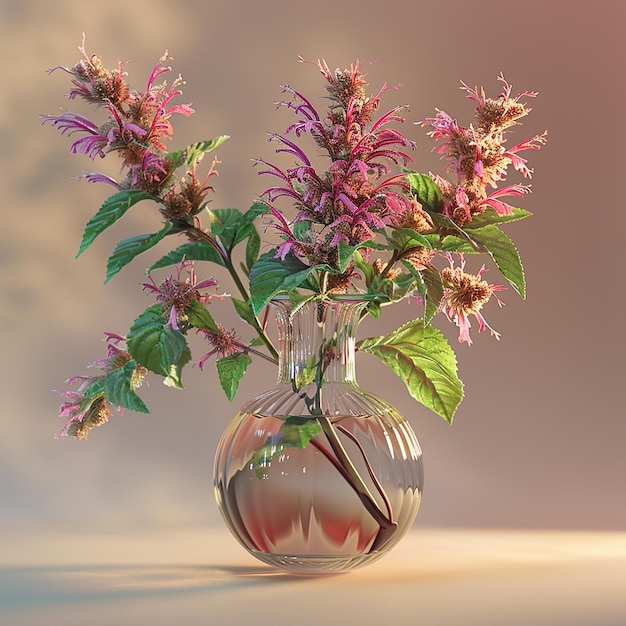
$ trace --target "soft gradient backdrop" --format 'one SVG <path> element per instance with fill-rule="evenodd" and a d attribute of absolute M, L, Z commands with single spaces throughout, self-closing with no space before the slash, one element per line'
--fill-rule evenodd
<path fill-rule="evenodd" d="M 56 414 L 63 381 L 102 354 L 104 330 L 125 333 L 134 317 L 151 301 L 139 288 L 144 269 L 163 249 L 133 265 L 103 287 L 105 258 L 119 238 L 155 228 L 156 212 L 137 207 L 78 260 L 73 260 L 84 225 L 110 190 L 71 179 L 85 169 L 102 169 L 100 164 L 68 153 L 69 142 L 50 127 L 41 127 L 36 116 L 79 106 L 65 101 L 70 79 L 65 73 L 46 74 L 46 68 L 77 62 L 82 33 L 87 33 L 87 49 L 102 56 L 107 67 L 128 59 L 131 81 L 139 87 L 166 48 L 174 58 L 174 75 L 182 72 L 187 82 L 183 101 L 192 101 L 197 114 L 175 120 L 175 147 L 228 132 L 233 138 L 217 151 L 222 163 L 212 206 L 247 208 L 266 183 L 251 166 L 250 157 L 273 155 L 265 133 L 283 130 L 292 119 L 271 104 L 280 96 L 280 82 L 322 97 L 324 81 L 313 67 L 297 63 L 297 57 L 325 58 L 331 67 L 346 67 L 357 58 L 378 61 L 367 70 L 373 92 L 384 82 L 405 86 L 384 96 L 383 108 L 410 103 L 406 133 L 418 142 L 415 170 L 440 167 L 424 129 L 410 124 L 443 109 L 467 124 L 474 108 L 459 88 L 460 80 L 498 94 L 497 76 L 502 70 L 515 91 L 540 91 L 518 137 L 524 138 L 549 129 L 548 147 L 529 155 L 535 171 L 533 194 L 519 203 L 536 215 L 507 229 L 523 253 L 529 286 L 526 303 L 508 289 L 502 310 L 490 305 L 486 317 L 502 334 L 502 341 L 475 333 L 475 345 L 458 347 L 460 370 L 468 391 L 452 427 L 413 403 L 398 380 L 367 356 L 358 362 L 360 383 L 395 403 L 410 419 L 424 448 L 427 486 L 418 525 L 447 526 L 626 529 L 624 382 L 624 199 L 625 3 L 620 0 L 573 1 L 419 0 L 296 3 L 279 0 L 136 1 L 0 0 L 0 37 L 3 65 L 0 93 L 0 142 L 2 194 L 0 334 L 2 350 L 2 407 L 0 417 L 0 526 L 115 529 L 120 527 L 221 523 L 212 495 L 212 459 L 220 432 L 245 398 L 273 384 L 273 373 L 261 364 L 254 365 L 233 405 L 224 398 L 211 367 L 186 371 L 186 393 L 165 389 L 156 381 L 141 393 L 153 414 L 116 416 L 84 442 L 51 437 L 63 424 Z M 409 315 L 405 305 L 388 312 L 376 332 L 390 329 Z M 454 338 L 454 329 L 439 323 Z"/>

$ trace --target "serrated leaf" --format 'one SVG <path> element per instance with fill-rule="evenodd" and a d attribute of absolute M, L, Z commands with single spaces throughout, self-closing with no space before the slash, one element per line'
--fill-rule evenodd
<path fill-rule="evenodd" d="M 519 253 L 517 249 L 510 238 L 501 230 L 496 226 L 491 225 L 476 229 L 471 230 L 471 237 L 481 245 L 490 254 L 499 270 L 524 300 L 526 288 L 524 271 Z"/>
<path fill-rule="evenodd" d="M 182 370 L 185 365 L 191 361 L 192 356 L 188 346 L 186 346 L 179 360 L 170 366 L 168 376 L 163 379 L 163 384 L 169 387 L 180 389 L 184 388 L 182 381 Z"/>
<path fill-rule="evenodd" d="M 193 327 L 206 330 L 210 332 L 219 332 L 219 328 L 212 316 L 203 304 L 196 300 L 189 303 L 185 310 L 189 322 Z"/>
<path fill-rule="evenodd" d="M 428 325 L 438 311 L 443 293 L 443 286 L 439 272 L 433 266 L 429 266 L 425 269 L 418 271 L 408 261 L 402 261 L 409 274 L 413 276 L 418 290 L 422 298 L 424 306 L 424 324 Z"/>
<path fill-rule="evenodd" d="M 104 381 L 104 385 L 106 400 L 119 407 L 143 413 L 149 413 L 149 410 L 141 399 L 135 392 L 132 385 L 133 378 L 137 364 L 134 360 L 130 360 L 123 367 L 112 370 L 107 375 Z"/>
<path fill-rule="evenodd" d="M 241 319 L 250 325 L 255 326 L 255 316 L 249 303 L 231 296 L 231 300 L 237 313 Z"/>
<path fill-rule="evenodd" d="M 407 172 L 405 175 L 409 184 L 410 190 L 417 198 L 419 202 L 425 210 L 440 214 L 443 205 L 443 201 L 441 191 L 439 187 L 429 175 L 422 174 L 415 172 Z"/>
<path fill-rule="evenodd" d="M 301 309 L 307 303 L 315 300 L 320 299 L 320 295 L 315 293 L 311 294 L 301 294 L 297 292 L 293 291 L 287 294 L 290 302 L 290 314 L 293 315 Z"/>
<path fill-rule="evenodd" d="M 136 319 L 131 327 L 127 336 L 127 345 L 129 352 L 134 359 L 149 370 L 164 377 L 168 377 L 171 372 L 171 366 L 179 362 L 187 345 L 184 335 L 179 331 L 167 325 L 164 319 L 162 307 L 158 305 L 154 305 L 145 311 Z"/>
<path fill-rule="evenodd" d="M 224 260 L 218 251 L 211 245 L 205 242 L 194 242 L 182 245 L 162 257 L 149 268 L 148 272 L 178 264 L 184 260 L 195 261 L 205 261 L 217 263 L 219 265 L 224 266 Z"/>
<path fill-rule="evenodd" d="M 432 247 L 431 241 L 425 236 L 410 228 L 394 228 L 391 233 L 391 239 L 394 244 L 397 244 L 393 247 L 399 247 L 405 249 L 416 246 L 422 246 L 428 248 Z"/>
<path fill-rule="evenodd" d="M 333 271 L 328 265 L 307 266 L 290 253 L 282 260 L 276 257 L 275 250 L 262 255 L 250 270 L 250 301 L 255 315 L 258 315 L 271 299 L 280 293 L 289 292 L 301 286 L 305 286 L 311 274 L 317 270 Z"/>
<path fill-rule="evenodd" d="M 244 214 L 237 209 L 215 209 L 210 212 L 211 220 L 211 230 L 214 236 L 218 237 L 224 247 L 228 250 L 232 250 L 235 246 L 256 233 L 256 229 L 253 223 L 254 215 L 253 208 Z"/>
<path fill-rule="evenodd" d="M 302 219 L 291 224 L 292 232 L 296 240 L 301 241 L 307 239 L 311 230 L 312 226 L 312 222 L 309 220 Z"/>
<path fill-rule="evenodd" d="M 523 209 L 512 207 L 512 214 L 502 215 L 498 214 L 493 208 L 489 207 L 482 214 L 474 216 L 471 221 L 464 224 L 464 230 L 472 230 L 477 228 L 481 228 L 487 225 L 494 225 L 516 221 L 532 216 L 531 212 Z"/>
<path fill-rule="evenodd" d="M 216 363 L 217 370 L 220 383 L 228 399 L 232 401 L 236 394 L 240 380 L 245 373 L 252 360 L 248 354 L 242 352 L 219 359 Z"/>
<path fill-rule="evenodd" d="M 444 290 L 440 274 L 434 267 L 430 266 L 421 273 L 425 288 L 425 306 L 424 321 L 427 326 L 438 311 Z"/>
<path fill-rule="evenodd" d="M 369 242 L 362 242 L 354 246 L 351 246 L 343 242 L 339 242 L 337 247 L 338 253 L 338 268 L 340 272 L 345 272 L 349 264 L 354 258 L 354 254 L 359 248 L 367 246 Z"/>
<path fill-rule="evenodd" d="M 477 242 L 470 241 L 469 238 L 463 238 L 452 235 L 448 236 L 444 237 L 443 241 L 438 246 L 439 250 L 447 252 L 457 252 L 465 254 L 474 254 L 487 251 L 477 244 Z"/>
<path fill-rule="evenodd" d="M 268 214 L 270 212 L 268 206 L 260 202 L 254 202 L 250 207 L 244 214 L 244 219 L 250 223 L 254 221 L 259 216 Z"/>
<path fill-rule="evenodd" d="M 446 243 L 450 236 L 465 242 L 471 248 L 473 244 L 470 235 L 457 225 L 447 216 L 442 214 L 429 212 L 429 214 L 437 231 L 437 235 L 425 235 L 425 238 L 431 242 L 432 247 L 441 250 L 447 250 Z M 474 248 L 473 252 L 479 251 Z"/>
<path fill-rule="evenodd" d="M 440 331 L 432 326 L 424 326 L 423 320 L 419 319 L 409 322 L 394 332 L 386 335 L 365 339 L 358 342 L 357 348 L 376 356 L 395 373 L 401 378 L 413 398 L 451 423 L 455 412 L 463 397 L 463 385 L 457 375 L 457 366 L 455 354 L 445 337 Z"/>
<path fill-rule="evenodd" d="M 227 135 L 223 135 L 212 139 L 194 143 L 188 146 L 186 150 L 186 162 L 189 167 L 196 163 L 201 161 L 205 154 L 217 148 L 231 137 Z"/>
<path fill-rule="evenodd" d="M 162 239 L 173 231 L 174 225 L 168 221 L 161 230 L 156 233 L 133 236 L 122 240 L 116 246 L 113 253 L 109 258 L 107 262 L 107 268 L 105 284 L 109 282 L 118 272 L 140 254 L 150 249 L 159 243 Z"/>
<path fill-rule="evenodd" d="M 143 190 L 131 189 L 126 190 L 122 190 L 112 195 L 104 201 L 97 213 L 87 222 L 79 249 L 76 255 L 76 259 L 86 250 L 97 237 L 126 213 L 130 207 L 142 200 L 155 198 Z"/>

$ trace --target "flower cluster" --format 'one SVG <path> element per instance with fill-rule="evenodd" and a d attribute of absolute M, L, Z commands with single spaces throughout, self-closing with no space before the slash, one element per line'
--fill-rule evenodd
<path fill-rule="evenodd" d="M 277 253 L 283 260 L 290 251 L 310 264 L 326 264 L 333 268 L 339 268 L 338 251 L 339 244 L 355 247 L 363 245 L 375 238 L 377 231 L 402 220 L 411 207 L 411 202 L 402 192 L 409 188 L 401 174 L 391 174 L 391 165 L 407 165 L 411 160 L 406 150 L 415 148 L 415 143 L 387 125 L 404 121 L 399 112 L 405 107 L 396 107 L 374 120 L 385 86 L 375 96 L 368 96 L 365 90 L 366 82 L 358 61 L 347 70 L 331 72 L 324 60 L 315 63 L 326 80 L 330 103 L 324 116 L 300 93 L 287 86 L 282 88 L 292 96 L 292 100 L 277 102 L 278 106 L 292 110 L 298 118 L 282 135 L 274 134 L 270 138 L 280 143 L 277 153 L 284 152 L 296 157 L 301 164 L 285 170 L 258 158 L 257 163 L 267 166 L 260 173 L 269 173 L 279 178 L 283 185 L 271 187 L 265 191 L 276 228 L 284 240 Z M 323 150 L 330 162 L 321 172 L 316 170 L 306 153 L 287 137 L 292 134 L 298 137 L 304 134 L 311 136 L 316 148 Z M 292 222 L 288 222 L 274 202 L 281 197 L 291 198 L 298 210 Z"/>
<path fill-rule="evenodd" d="M 169 85 L 157 81 L 172 68 L 164 65 L 170 58 L 166 52 L 155 66 L 148 79 L 145 91 L 135 91 L 128 85 L 122 62 L 113 70 L 106 69 L 98 56 L 86 54 L 84 39 L 80 49 L 84 57 L 72 67 L 56 66 L 48 72 L 60 69 L 72 75 L 72 87 L 68 95 L 69 100 L 80 99 L 105 109 L 108 115 L 107 119 L 99 125 L 82 115 L 69 111 L 56 115 L 42 116 L 43 123 L 50 123 L 64 134 L 79 137 L 72 143 L 71 152 L 85 154 L 93 160 L 113 152 L 121 157 L 126 176 L 119 182 L 100 172 L 88 171 L 81 176 L 92 182 L 105 182 L 119 189 L 137 189 L 153 195 L 164 194 L 161 213 L 166 217 L 194 216 L 202 210 L 207 192 L 213 189 L 206 182 L 215 173 L 213 167 L 203 181 L 198 180 L 194 167 L 177 181 L 173 180 L 173 173 L 180 164 L 180 154 L 167 152 L 167 143 L 172 139 L 173 131 L 171 117 L 175 114 L 190 116 L 195 112 L 189 104 L 172 104 L 172 100 L 183 92 L 179 89 L 183 81 L 180 76 Z"/>
<path fill-rule="evenodd" d="M 70 378 L 66 381 L 71 388 L 60 393 L 67 400 L 60 406 L 60 416 L 67 419 L 62 429 L 55 436 L 71 435 L 79 439 L 86 439 L 90 430 L 107 422 L 109 417 L 112 413 L 113 403 L 106 397 L 106 383 L 108 375 L 114 375 L 130 363 L 131 369 L 129 380 L 129 386 L 133 391 L 140 387 L 147 373 L 146 368 L 133 362 L 125 346 L 125 337 L 112 333 L 105 333 L 105 339 L 107 343 L 107 356 L 94 362 L 91 366 L 100 369 L 102 373 L 89 376 L 75 376 Z M 124 407 L 116 406 L 118 412 L 123 413 Z"/>
<path fill-rule="evenodd" d="M 525 97 L 536 97 L 538 93 L 526 91 L 511 98 L 511 87 L 501 74 L 498 79 L 504 83 L 504 91 L 495 99 L 487 98 L 483 90 L 462 85 L 469 97 L 476 102 L 476 124 L 464 127 L 442 110 L 438 112 L 436 117 L 425 119 L 421 124 L 430 126 L 432 130 L 428 134 L 441 144 L 435 149 L 448 160 L 447 169 L 456 173 L 456 183 L 451 182 L 438 175 L 433 178 L 440 188 L 444 199 L 443 210 L 457 225 L 462 226 L 491 207 L 500 215 L 512 214 L 512 207 L 499 198 L 510 196 L 520 197 L 531 191 L 527 185 L 513 184 L 497 189 L 498 183 L 506 179 L 508 169 L 511 165 L 525 177 L 530 178 L 533 172 L 527 165 L 527 161 L 518 154 L 524 150 L 537 149 L 546 142 L 546 132 L 506 148 L 506 131 L 520 122 L 531 110 L 521 99 Z"/>

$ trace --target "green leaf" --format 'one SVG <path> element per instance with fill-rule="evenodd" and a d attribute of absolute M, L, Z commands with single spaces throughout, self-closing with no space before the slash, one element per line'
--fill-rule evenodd
<path fill-rule="evenodd" d="M 199 241 L 182 245 L 165 255 L 150 267 L 148 272 L 159 269 L 171 266 L 186 260 L 199 261 L 207 261 L 216 263 L 222 266 L 226 265 L 222 257 L 215 247 L 203 241 Z"/>
<path fill-rule="evenodd" d="M 487 251 L 483 249 L 474 241 L 472 241 L 468 238 L 463 238 L 451 235 L 445 237 L 440 245 L 439 244 L 437 249 L 448 252 L 457 252 L 467 254 L 474 254 Z"/>
<path fill-rule="evenodd" d="M 219 328 L 212 316 L 203 304 L 196 300 L 192 300 L 187 306 L 185 310 L 189 322 L 194 328 L 203 329 L 212 332 L 219 332 Z"/>
<path fill-rule="evenodd" d="M 467 242 L 472 248 L 472 241 L 469 234 L 452 221 L 448 216 L 441 214 L 428 212 L 438 233 L 434 235 L 425 235 L 425 238 L 431 242 L 431 246 L 440 250 L 448 250 L 446 244 L 450 236 L 460 239 L 463 242 Z M 474 248 L 474 252 L 479 251 Z"/>
<path fill-rule="evenodd" d="M 304 416 L 289 416 L 280 427 L 281 443 L 287 447 L 294 447 L 300 449 L 305 449 L 311 439 L 318 435 L 322 429 L 319 421 L 315 418 Z"/>
<path fill-rule="evenodd" d="M 255 316 L 249 303 L 231 296 L 231 300 L 237 313 L 241 319 L 253 327 L 255 324 Z"/>
<path fill-rule="evenodd" d="M 130 207 L 142 200 L 155 198 L 143 190 L 129 189 L 117 192 L 104 201 L 97 213 L 87 222 L 76 258 L 82 254 L 101 233 L 123 216 Z"/>
<path fill-rule="evenodd" d="M 149 413 L 149 410 L 139 396 L 135 393 L 132 383 L 137 364 L 134 360 L 130 360 L 123 367 L 115 369 L 108 373 L 104 382 L 105 395 L 107 400 L 113 404 L 134 411 L 145 413 Z"/>
<path fill-rule="evenodd" d="M 215 209 L 210 212 L 211 220 L 211 230 L 213 235 L 219 239 L 224 247 L 230 251 L 238 244 L 257 233 L 256 228 L 253 223 L 254 217 L 258 214 L 254 210 L 254 206 L 263 207 L 266 212 L 264 205 L 255 205 L 244 214 L 237 209 Z"/>
<path fill-rule="evenodd" d="M 471 221 L 464 224 L 464 230 L 471 230 L 489 225 L 493 225 L 517 221 L 532 216 L 531 212 L 523 209 L 512 207 L 512 214 L 508 215 L 499 215 L 493 208 L 489 207 L 482 214 L 474 216 Z"/>
<path fill-rule="evenodd" d="M 288 294 L 291 305 L 290 311 L 292 315 L 293 315 L 303 307 L 307 303 L 316 300 L 320 300 L 320 294 L 315 293 L 311 294 L 301 294 L 297 292 L 293 291 Z"/>
<path fill-rule="evenodd" d="M 127 346 L 132 357 L 149 370 L 164 377 L 169 377 L 171 373 L 171 367 L 179 362 L 187 345 L 184 335 L 179 331 L 167 325 L 164 319 L 163 310 L 160 305 L 154 305 L 147 309 L 136 319 L 131 327 L 127 336 Z"/>
<path fill-rule="evenodd" d="M 246 268 L 248 272 L 254 264 L 258 259 L 261 245 L 261 240 L 258 233 L 255 228 L 250 234 L 248 240 L 246 247 L 245 260 L 246 258 Z"/>
<path fill-rule="evenodd" d="M 182 381 L 182 370 L 185 365 L 190 362 L 192 357 L 190 349 L 186 345 L 179 360 L 170 366 L 168 376 L 163 381 L 164 385 L 174 388 L 180 389 L 184 388 Z"/>
<path fill-rule="evenodd" d="M 296 240 L 300 241 L 307 240 L 311 231 L 313 224 L 310 220 L 306 220 L 302 219 L 291 224 L 292 232 Z"/>
<path fill-rule="evenodd" d="M 443 202 L 441 191 L 439 187 L 429 175 L 421 174 L 414 172 L 406 171 L 406 178 L 409 184 L 411 193 L 415 195 L 422 206 L 425 210 L 436 213 L 441 213 Z"/>
<path fill-rule="evenodd" d="M 181 149 L 169 152 L 163 157 L 172 164 L 171 171 L 173 171 L 182 165 L 185 161 L 185 157 L 186 151 Z"/>
<path fill-rule="evenodd" d="M 84 399 L 83 400 L 80 407 L 80 411 L 86 411 L 91 404 L 98 398 L 105 395 L 105 376 L 92 380 L 87 386 L 83 392 Z"/>
<path fill-rule="evenodd" d="M 414 277 L 415 283 L 424 302 L 424 324 L 428 325 L 438 311 L 443 293 L 443 285 L 441 281 L 440 273 L 432 266 L 420 271 L 416 270 L 409 262 L 403 260 L 403 264 L 410 275 Z"/>
<path fill-rule="evenodd" d="M 256 450 L 250 461 L 255 470 L 257 477 L 262 478 L 269 463 L 278 456 L 282 454 L 285 448 L 292 447 L 300 449 L 304 449 L 314 437 L 318 435 L 322 430 L 318 420 L 314 418 L 303 416 L 292 416 L 287 418 L 281 426 L 278 438 L 268 437 L 265 444 Z"/>
<path fill-rule="evenodd" d="M 338 268 L 340 272 L 345 272 L 350 262 L 354 258 L 354 254 L 359 248 L 367 246 L 368 242 L 362 242 L 356 245 L 352 246 L 340 241 L 337 247 L 338 253 Z"/>
<path fill-rule="evenodd" d="M 174 226 L 169 220 L 162 229 L 156 233 L 133 236 L 120 241 L 115 248 L 113 253 L 109 258 L 107 262 L 107 270 L 105 284 L 109 282 L 119 271 L 133 260 L 137 256 L 155 246 L 166 236 L 173 230 Z"/>
<path fill-rule="evenodd" d="M 246 353 L 241 352 L 236 354 L 221 358 L 216 363 L 217 370 L 220 383 L 228 399 L 232 401 L 236 394 L 240 380 L 245 373 L 252 360 L 250 356 Z"/>
<path fill-rule="evenodd" d="M 432 247 L 431 241 L 425 236 L 410 228 L 394 228 L 391 233 L 391 241 L 396 245 L 393 247 L 398 247 L 402 249 L 407 249 L 416 246 L 422 246 L 428 248 Z"/>
<path fill-rule="evenodd" d="M 307 266 L 290 253 L 282 260 L 276 257 L 276 249 L 262 255 L 250 270 L 250 301 L 254 312 L 257 316 L 271 299 L 280 293 L 289 292 L 301 286 L 311 287 L 307 282 L 312 272 L 319 270 L 333 271 L 328 265 Z"/>
<path fill-rule="evenodd" d="M 501 273 L 515 289 L 524 300 L 525 297 L 525 278 L 524 271 L 519 253 L 517 249 L 509 237 L 501 230 L 496 226 L 491 225 L 476 229 L 471 230 L 471 237 L 481 245 L 490 254 Z"/>
<path fill-rule="evenodd" d="M 205 154 L 217 148 L 231 137 L 227 135 L 223 135 L 212 139 L 194 143 L 188 146 L 186 150 L 186 165 L 191 166 L 198 162 L 200 162 Z"/>
<path fill-rule="evenodd" d="M 364 278 L 366 286 L 370 286 L 372 282 L 374 276 L 374 272 L 373 267 L 371 263 L 366 262 L 362 255 L 359 251 L 356 251 L 354 255 L 355 267 L 360 271 Z"/>
<path fill-rule="evenodd" d="M 451 423 L 455 412 L 463 397 L 463 385 L 457 375 L 457 364 L 454 352 L 443 334 L 432 326 L 424 326 L 423 320 L 418 319 L 409 322 L 397 330 L 387 335 L 365 339 L 358 342 L 357 348 L 376 356 L 403 380 L 410 394 L 413 398 Z"/>
<path fill-rule="evenodd" d="M 372 318 L 376 320 L 380 319 L 382 311 L 381 306 L 381 302 L 377 300 L 373 300 L 367 303 L 367 312 Z"/>
<path fill-rule="evenodd" d="M 438 311 L 444 290 L 440 274 L 434 267 L 430 266 L 427 269 L 422 271 L 421 275 L 424 282 L 425 290 L 425 308 L 424 321 L 427 326 Z"/>
<path fill-rule="evenodd" d="M 268 214 L 269 212 L 268 206 L 260 202 L 254 202 L 250 207 L 244 214 L 244 218 L 247 222 L 251 223 L 259 216 Z"/>

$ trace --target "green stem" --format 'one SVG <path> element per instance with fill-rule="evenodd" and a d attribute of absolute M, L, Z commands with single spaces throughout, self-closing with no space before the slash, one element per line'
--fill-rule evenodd
<path fill-rule="evenodd" d="M 354 465 L 337 434 L 328 416 L 324 415 L 316 415 L 317 418 L 326 436 L 333 451 L 344 470 L 357 494 L 367 510 L 377 522 L 385 531 L 396 526 L 395 522 L 388 516 L 383 511 L 377 503 L 373 495 L 363 480 L 359 472 Z"/>
<path fill-rule="evenodd" d="M 367 467 L 368 473 L 377 490 L 384 502 L 387 512 L 387 517 L 391 522 L 393 519 L 393 512 L 391 503 L 383 487 L 370 464 L 365 450 L 356 436 L 347 429 L 341 425 L 337 425 L 337 429 L 343 434 L 350 439 L 358 449 Z"/>
<path fill-rule="evenodd" d="M 388 542 L 395 532 L 398 523 L 394 522 L 391 505 L 373 471 L 370 465 L 364 450 L 356 438 L 344 429 L 340 428 L 356 445 L 363 457 L 372 481 L 383 499 L 387 513 L 381 508 L 352 461 L 336 431 L 329 417 L 323 413 L 321 405 L 321 396 L 324 372 L 326 366 L 325 355 L 326 343 L 322 342 L 319 353 L 315 381 L 315 396 L 307 402 L 310 411 L 317 419 L 333 451 L 341 473 L 354 490 L 366 509 L 379 525 L 380 529 L 371 547 L 371 551 L 379 550 L 384 544 Z"/>
<path fill-rule="evenodd" d="M 274 365 L 277 365 L 277 361 L 275 359 L 268 355 L 251 347 L 243 342 L 237 341 L 232 342 L 243 352 L 252 354 L 258 357 L 266 360 Z"/>
<path fill-rule="evenodd" d="M 381 273 L 382 277 L 385 277 L 386 275 L 392 268 L 395 264 L 401 257 L 402 255 L 398 249 L 395 249 L 393 252 L 391 257 L 384 268 Z"/>
<path fill-rule="evenodd" d="M 324 271 L 323 270 L 320 274 L 319 285 L 320 283 L 320 294 L 321 292 L 323 294 L 327 292 L 328 288 L 328 272 Z"/>
<path fill-rule="evenodd" d="M 257 317 L 253 315 L 253 326 L 259 337 L 268 349 L 272 357 L 272 362 L 276 364 L 278 363 L 278 353 L 271 340 L 259 322 Z M 232 262 L 230 253 L 227 253 L 226 267 L 237 288 L 245 302 L 249 302 L 250 298 Z"/>
<path fill-rule="evenodd" d="M 233 264 L 230 250 L 225 250 L 219 241 L 209 233 L 194 225 L 186 224 L 185 227 L 189 234 L 189 238 L 193 241 L 201 240 L 207 243 L 217 250 L 223 260 L 224 264 L 244 301 L 249 302 L 250 298 Z M 265 357 L 273 363 L 278 365 L 278 353 L 271 340 L 254 315 L 252 325 L 259 337 L 270 352 L 271 357 Z M 249 349 L 248 350 L 256 354 L 261 354 Z"/>

